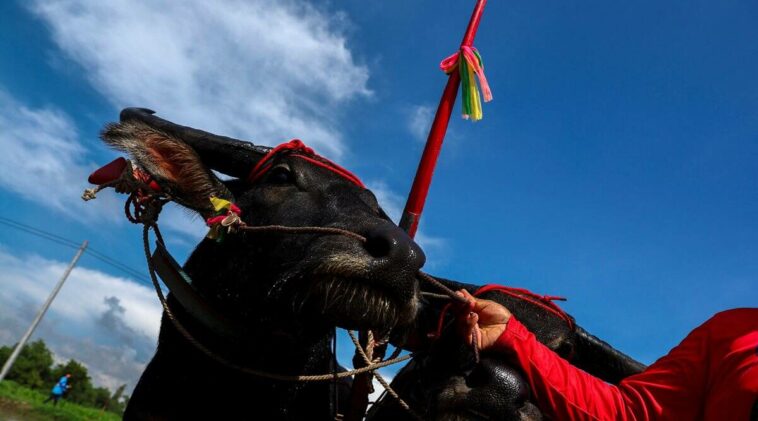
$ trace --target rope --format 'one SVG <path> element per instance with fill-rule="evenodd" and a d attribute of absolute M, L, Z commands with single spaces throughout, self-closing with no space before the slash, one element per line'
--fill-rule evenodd
<path fill-rule="evenodd" d="M 443 284 L 428 274 L 421 271 L 418 272 L 418 277 L 429 283 L 437 288 L 443 292 L 447 296 L 452 299 L 452 300 L 464 305 L 468 304 L 467 300 L 459 295 L 454 291 Z"/>
<path fill-rule="evenodd" d="M 442 291 L 447 296 L 451 298 L 454 303 L 460 307 L 466 308 L 470 312 L 473 308 L 473 302 L 471 302 L 459 295 L 454 291 L 424 272 L 419 271 L 418 276 Z M 479 331 L 475 328 L 472 332 L 472 337 L 471 344 L 474 355 L 475 362 L 478 363 L 480 360 L 479 337 Z M 448 303 L 443 309 L 441 313 L 439 324 L 437 332 L 437 337 L 440 336 L 442 328 L 442 321 L 446 312 L 452 303 Z"/>
<path fill-rule="evenodd" d="M 447 294 L 433 293 L 431 292 L 421 291 L 420 294 L 425 297 L 430 298 L 446 300 L 449 300 L 450 298 Z"/>
<path fill-rule="evenodd" d="M 410 413 L 415 419 L 422 420 L 424 419 L 419 415 L 400 397 L 383 377 L 376 371 L 372 373 L 376 378 L 379 383 L 383 386 L 387 393 L 395 399 L 401 407 Z M 348 330 L 348 333 L 357 350 L 366 364 L 373 364 L 370 358 L 366 353 L 355 334 L 352 330 Z"/>
<path fill-rule="evenodd" d="M 313 149 L 307 146 L 300 139 L 293 139 L 290 141 L 279 145 L 275 147 L 262 158 L 258 162 L 251 170 L 247 178 L 248 183 L 253 184 L 272 168 L 272 160 L 278 155 L 287 153 L 291 156 L 305 160 L 310 163 L 333 172 L 362 188 L 366 188 L 358 177 L 346 169 L 315 153 Z"/>
<path fill-rule="evenodd" d="M 496 291 L 533 304 L 547 311 L 552 313 L 563 320 L 568 326 L 571 331 L 575 331 L 575 322 L 567 313 L 554 303 L 554 301 L 565 301 L 566 299 L 558 296 L 544 295 L 539 295 L 523 288 L 510 287 L 494 284 L 489 284 L 479 288 L 473 295 L 478 296 L 490 291 Z"/>
<path fill-rule="evenodd" d="M 353 238 L 363 243 L 366 243 L 366 237 L 351 231 L 334 227 L 320 227 L 312 226 L 298 227 L 277 225 L 257 226 L 249 226 L 240 221 L 241 225 L 237 229 L 248 232 L 268 232 L 291 233 L 318 234 L 329 234 L 342 235 Z"/>

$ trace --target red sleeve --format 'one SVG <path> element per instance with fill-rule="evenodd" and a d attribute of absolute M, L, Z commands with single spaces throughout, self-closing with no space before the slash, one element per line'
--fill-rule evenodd
<path fill-rule="evenodd" d="M 511 318 L 495 347 L 512 356 L 524 373 L 531 387 L 534 400 L 542 411 L 557 420 L 617 420 L 621 421 L 662 420 L 688 421 L 697 419 L 702 410 L 706 377 L 705 359 L 707 355 L 702 355 L 707 348 L 707 331 L 699 328 L 694 331 L 678 346 L 667 355 L 657 361 L 642 373 L 624 379 L 618 386 L 610 385 L 572 365 L 542 344 L 516 318 Z"/>

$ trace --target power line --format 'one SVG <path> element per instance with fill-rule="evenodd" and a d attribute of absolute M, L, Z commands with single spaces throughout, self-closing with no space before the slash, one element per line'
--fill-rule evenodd
<path fill-rule="evenodd" d="M 139 272 L 132 268 L 98 251 L 94 250 L 88 250 L 89 255 L 112 267 L 130 275 L 146 283 L 150 283 L 150 281 L 144 274 Z"/>
<path fill-rule="evenodd" d="M 80 245 L 74 241 L 50 232 L 4 217 L 0 216 L 0 224 L 4 225 L 64 246 L 76 249 L 80 248 Z M 86 251 L 87 254 L 107 265 L 141 281 L 146 284 L 151 284 L 151 281 L 142 273 L 101 252 L 90 247 Z"/>
<path fill-rule="evenodd" d="M 55 234 L 47 231 L 42 230 L 32 226 L 24 224 L 20 222 L 4 217 L 0 216 L 0 223 L 4 223 L 6 225 L 12 225 L 17 227 L 17 228 L 33 232 L 39 235 L 43 235 L 57 240 L 58 241 L 66 243 L 75 247 L 78 249 L 81 246 L 77 242 Z"/>
<path fill-rule="evenodd" d="M 72 241 L 48 232 L 40 230 L 0 216 L 0 224 L 34 235 L 67 247 L 79 248 L 78 244 Z"/>

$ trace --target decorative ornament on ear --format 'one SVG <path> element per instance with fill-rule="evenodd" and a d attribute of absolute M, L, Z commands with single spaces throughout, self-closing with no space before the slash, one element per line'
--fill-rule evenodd
<path fill-rule="evenodd" d="M 155 223 L 164 204 L 172 200 L 171 196 L 164 191 L 155 179 L 151 175 L 128 160 L 121 157 L 98 169 L 89 176 L 88 181 L 98 186 L 83 191 L 82 199 L 86 201 L 95 199 L 98 192 L 109 187 L 115 188 L 116 192 L 129 195 L 125 205 L 125 212 L 127 219 L 134 223 L 145 223 L 150 224 Z"/>
<path fill-rule="evenodd" d="M 88 181 L 92 184 L 98 185 L 95 188 L 85 189 L 81 199 L 88 201 L 96 198 L 96 193 L 105 188 L 112 187 L 119 193 L 131 193 L 141 188 L 147 187 L 149 191 L 159 194 L 162 190 L 156 181 L 148 174 L 139 168 L 134 166 L 130 161 L 122 157 L 120 157 L 95 171 L 89 176 Z"/>
<path fill-rule="evenodd" d="M 221 242 L 224 238 L 226 234 L 232 232 L 243 223 L 240 217 L 242 211 L 237 205 L 227 200 L 213 196 L 211 196 L 210 201 L 215 211 L 216 215 L 207 219 L 206 222 L 210 229 L 206 237 Z"/>

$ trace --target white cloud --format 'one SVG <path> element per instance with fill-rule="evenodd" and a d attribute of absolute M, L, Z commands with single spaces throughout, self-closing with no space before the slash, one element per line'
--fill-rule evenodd
<path fill-rule="evenodd" d="M 417 105 L 411 107 L 407 123 L 407 127 L 410 132 L 418 141 L 422 142 L 426 141 L 434 116 L 435 109 L 428 105 Z"/>
<path fill-rule="evenodd" d="M 278 2 L 229 0 L 209 2 L 201 0 L 177 2 L 157 2 L 145 0 L 77 0 L 59 1 L 37 0 L 32 5 L 33 12 L 47 23 L 58 46 L 72 59 L 82 66 L 92 84 L 116 107 L 143 106 L 155 109 L 160 115 L 181 123 L 228 135 L 247 138 L 270 144 L 297 137 L 337 158 L 345 150 L 341 136 L 336 127 L 335 105 L 347 100 L 372 95 L 367 86 L 369 74 L 367 67 L 356 63 L 344 34 L 344 15 L 326 13 L 313 7 L 289 1 Z"/>
<path fill-rule="evenodd" d="M 344 37 L 344 17 L 288 2 L 245 2 L 232 0 L 210 3 L 199 0 L 158 4 L 147 1 L 39 1 L 32 2 L 31 10 L 49 25 L 54 40 L 67 56 L 81 65 L 92 84 L 115 106 L 147 106 L 155 109 L 164 117 L 212 131 L 274 144 L 297 135 L 324 152 L 337 157 L 345 150 L 334 109 L 349 99 L 372 95 L 367 86 L 368 68 L 356 63 Z M 0 156 L 0 186 L 36 203 L 70 215 L 85 215 L 113 222 L 123 220 L 120 208 L 123 197 L 104 191 L 96 201 L 84 204 L 80 198 L 90 172 L 102 164 L 89 162 L 73 120 L 62 111 L 51 107 L 31 108 L 0 90 L 0 143 L 4 151 Z M 203 222 L 173 209 L 166 209 L 172 216 L 162 218 L 168 228 L 194 239 L 201 238 L 205 228 Z"/>
<path fill-rule="evenodd" d="M 0 88 L 0 144 L 2 148 L 0 155 L 0 188 L 8 190 L 38 204 L 77 218 L 85 214 L 89 222 L 93 224 L 123 222 L 123 202 L 127 198 L 109 189 L 97 195 L 97 200 L 85 202 L 81 199 L 82 191 L 90 186 L 87 182 L 88 175 L 105 162 L 95 164 L 86 160 L 87 150 L 79 140 L 79 133 L 74 123 L 67 114 L 55 108 L 30 108 L 13 98 Z M 193 213 L 170 204 L 164 210 L 161 220 L 167 228 L 183 235 L 182 240 L 197 243 L 207 232 L 204 222 Z"/>
<path fill-rule="evenodd" d="M 160 324 L 161 308 L 153 290 L 140 284 L 79 265 L 71 274 L 40 325 L 35 336 L 43 338 L 60 359 L 73 358 L 86 363 L 93 377 L 101 384 L 113 388 L 125 382 L 132 388 L 154 351 Z M 4 285 L 0 292 L 0 340 L 6 343 L 17 342 L 19 333 L 24 330 L 66 268 L 67 263 L 46 259 L 35 255 L 16 256 L 0 247 L 0 285 Z"/>
<path fill-rule="evenodd" d="M 124 278 L 116 277 L 78 265 L 71 274 L 51 308 L 51 312 L 67 320 L 78 323 L 91 323 L 110 308 L 104 299 L 116 296 L 129 313 L 127 325 L 137 333 L 150 338 L 157 338 L 161 311 L 154 291 L 150 288 Z M 42 302 L 63 273 L 68 263 L 50 260 L 34 255 L 17 257 L 0 248 L 0 283 L 5 286 L 0 291 L 0 298 L 4 301 L 6 306 L 15 306 L 14 302 Z"/>
<path fill-rule="evenodd" d="M 98 166 L 86 160 L 87 151 L 78 140 L 78 133 L 74 124 L 66 114 L 54 108 L 30 108 L 16 101 L 0 87 L 0 144 L 2 148 L 0 155 L 0 186 L 27 199 L 70 215 L 86 214 L 90 218 L 106 218 L 112 221 L 120 214 L 116 211 L 108 212 L 103 209 L 111 209 L 115 202 L 113 197 L 106 197 L 94 205 L 85 205 L 81 198 L 82 191 L 87 185 L 87 176 Z"/>

